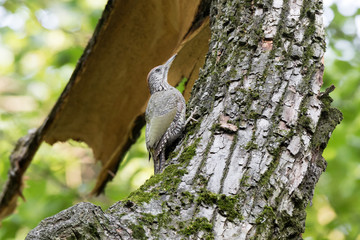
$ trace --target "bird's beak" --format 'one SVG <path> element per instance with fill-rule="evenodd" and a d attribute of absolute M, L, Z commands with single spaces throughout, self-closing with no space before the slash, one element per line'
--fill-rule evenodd
<path fill-rule="evenodd" d="M 175 55 L 174 55 L 169 59 L 167 61 L 164 65 L 165 69 L 164 73 L 166 77 L 172 63 L 177 55 L 176 53 Z"/>
<path fill-rule="evenodd" d="M 175 54 L 169 59 L 168 60 L 164 65 L 166 66 L 170 66 L 173 61 L 177 55 L 178 54 Z"/>

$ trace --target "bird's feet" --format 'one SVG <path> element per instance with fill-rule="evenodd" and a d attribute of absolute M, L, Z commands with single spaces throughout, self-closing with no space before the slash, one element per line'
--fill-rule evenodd
<path fill-rule="evenodd" d="M 189 122 L 198 122 L 197 120 L 193 118 L 195 114 L 196 114 L 198 110 L 198 106 L 195 106 L 194 112 L 193 110 L 190 115 L 187 119 L 185 123 L 185 127 Z"/>

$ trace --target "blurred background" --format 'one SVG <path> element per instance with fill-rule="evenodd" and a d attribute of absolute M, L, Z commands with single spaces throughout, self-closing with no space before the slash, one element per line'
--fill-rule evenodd
<path fill-rule="evenodd" d="M 42 0 L 0 0 L 0 191 L 6 181 L 9 164 L 8 158 L 17 140 L 26 134 L 29 129 L 38 127 L 47 115 L 65 86 L 102 13 L 107 0 L 58 0 L 54 1 Z M 305 239 L 328 239 L 332 240 L 353 239 L 360 240 L 360 113 L 360 37 L 360 1 L 348 0 L 324 0 L 324 20 L 327 36 L 327 51 L 325 57 L 324 89 L 332 84 L 338 88 L 330 94 L 334 99 L 333 105 L 343 112 L 345 118 L 335 130 L 323 155 L 328 162 L 327 170 L 322 175 L 316 188 L 312 206 L 308 206 Z M 84 144 L 71 141 L 50 146 L 43 143 L 26 174 L 26 185 L 24 190 L 25 202 L 19 198 L 19 206 L 14 214 L 3 221 L 0 230 L 0 239 L 24 239 L 27 233 L 43 219 L 52 215 L 81 201 L 90 201 L 105 209 L 117 201 L 123 199 L 153 174 L 152 165 L 148 162 L 143 133 L 137 143 L 131 148 L 114 180 L 108 184 L 105 195 L 95 198 L 87 195 L 91 190 L 100 167 L 92 158 L 92 152 Z"/>

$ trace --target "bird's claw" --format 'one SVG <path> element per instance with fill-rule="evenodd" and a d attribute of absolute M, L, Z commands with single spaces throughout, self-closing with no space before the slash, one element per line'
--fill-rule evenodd
<path fill-rule="evenodd" d="M 188 118 L 185 123 L 185 127 L 190 121 L 194 122 L 198 122 L 199 121 L 193 118 L 193 117 L 197 112 L 198 106 L 195 106 L 194 112 L 193 110 Z"/>

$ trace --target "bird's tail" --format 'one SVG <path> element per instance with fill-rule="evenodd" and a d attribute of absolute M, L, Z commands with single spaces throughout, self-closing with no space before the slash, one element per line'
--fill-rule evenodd
<path fill-rule="evenodd" d="M 158 154 L 160 155 L 155 156 L 155 155 L 153 156 L 154 164 L 154 173 L 156 174 L 161 173 L 165 163 L 165 151 L 163 151 Z"/>

